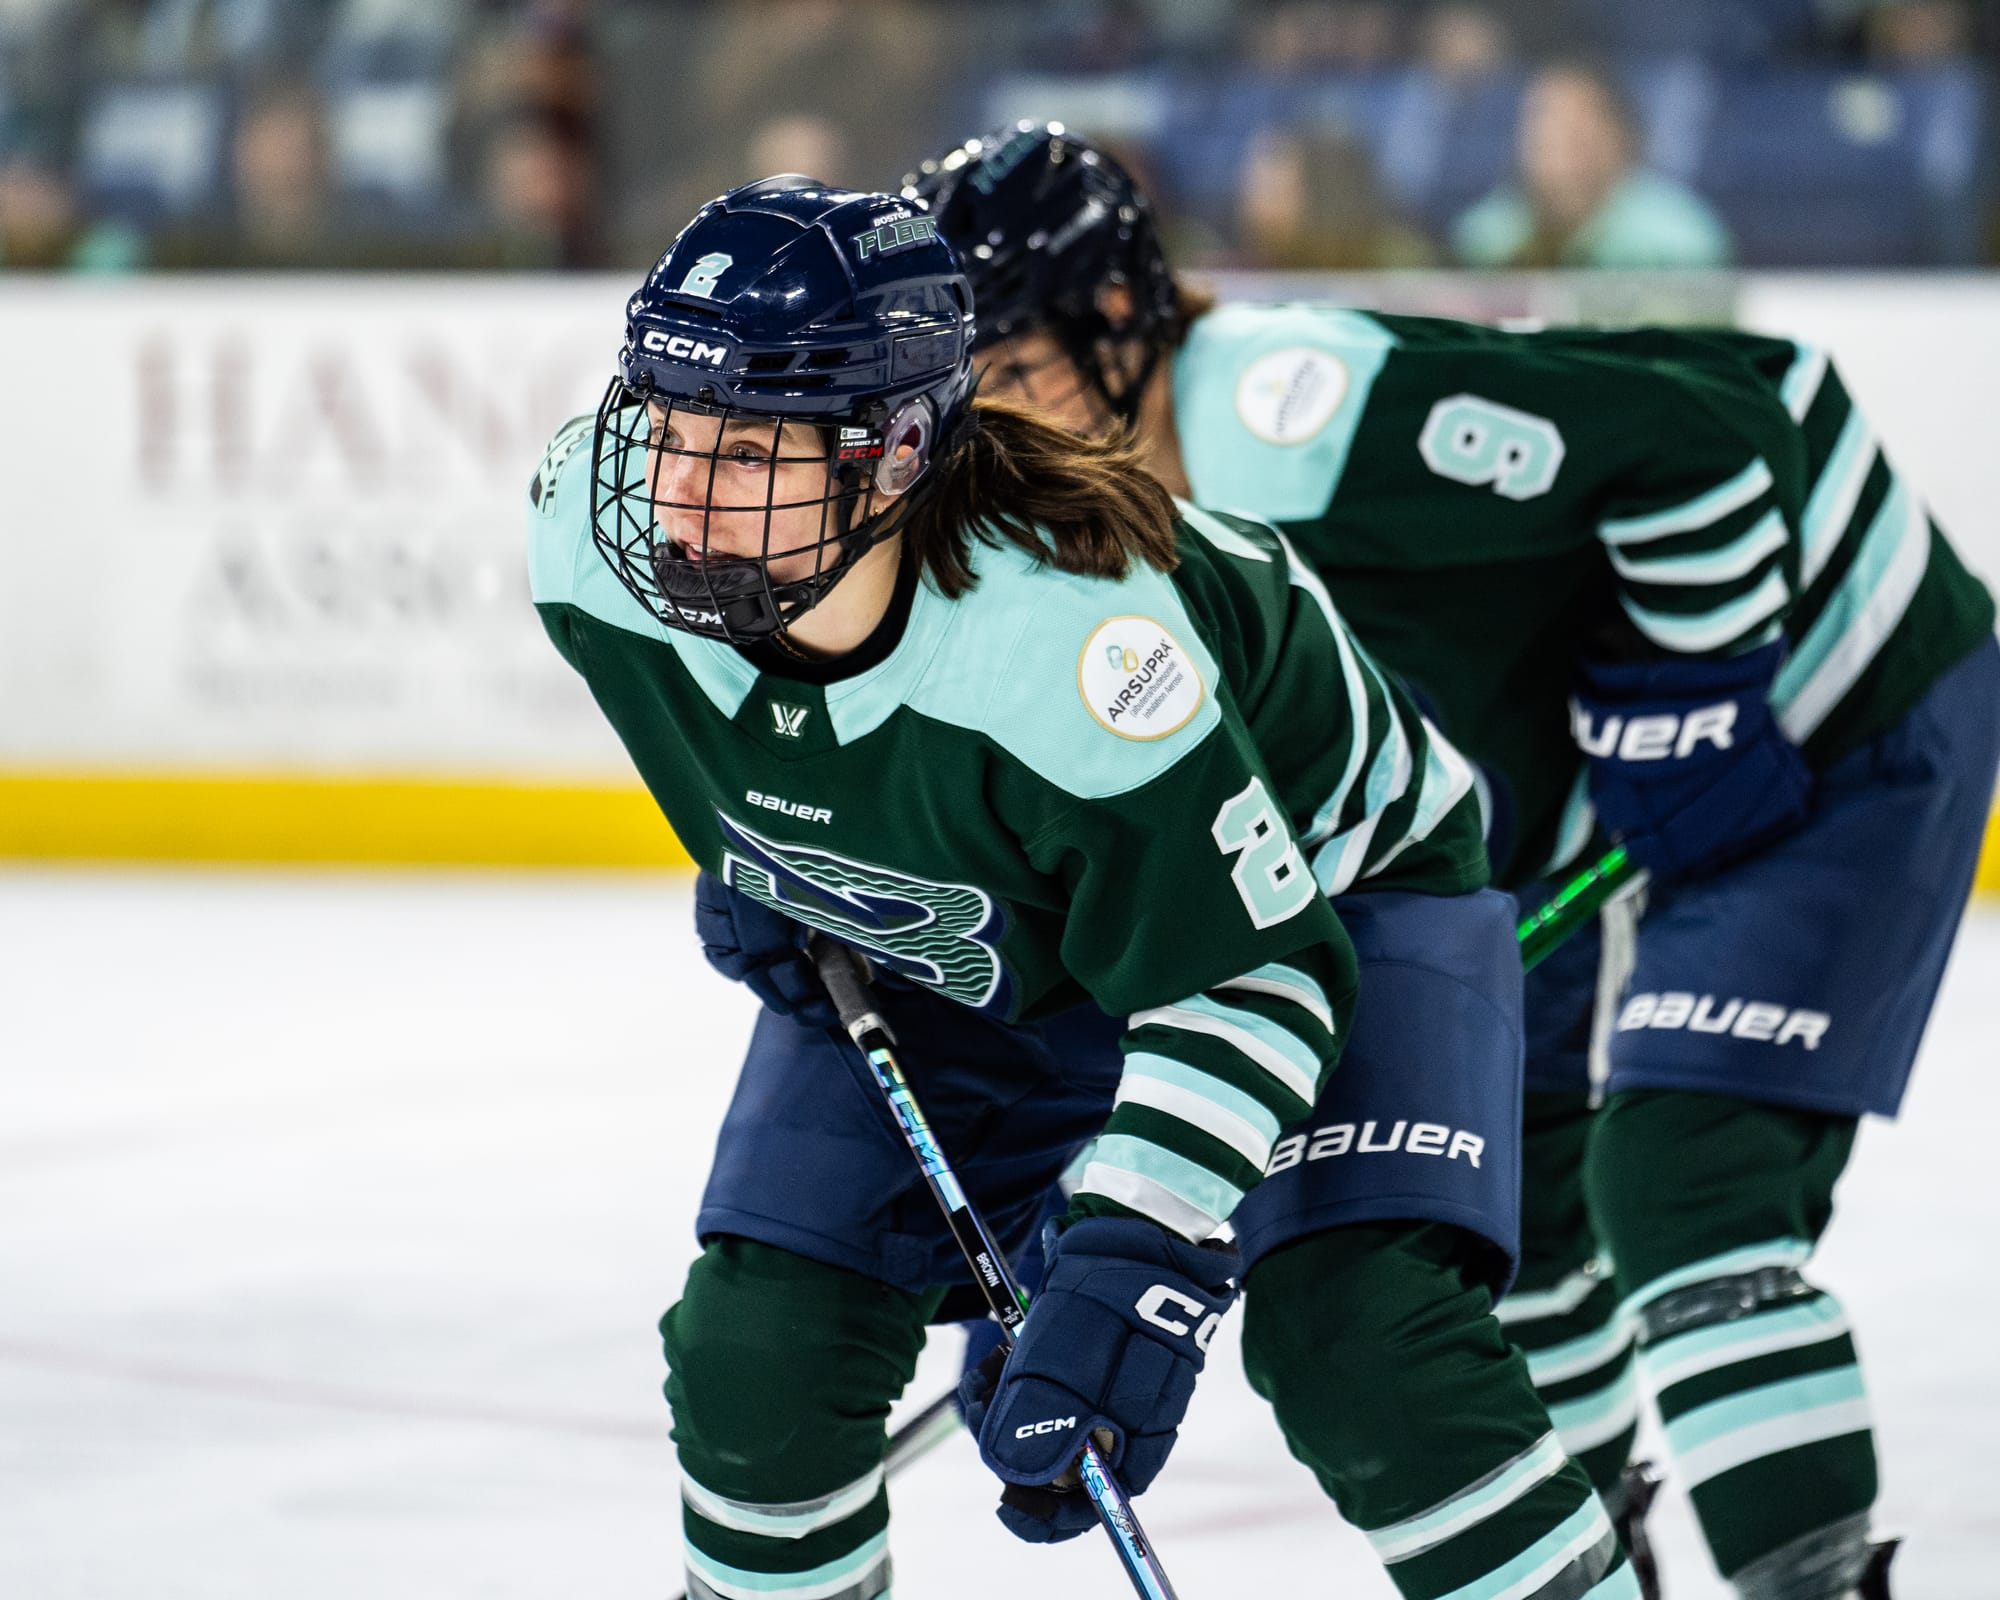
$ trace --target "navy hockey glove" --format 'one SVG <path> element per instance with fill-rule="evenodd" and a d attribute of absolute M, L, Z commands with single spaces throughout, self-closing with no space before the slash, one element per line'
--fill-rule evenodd
<path fill-rule="evenodd" d="M 1070 1538 L 1094 1525 L 1096 1514 L 1071 1469 L 1092 1435 L 1129 1494 L 1141 1493 L 1156 1477 L 1171 1450 L 1220 1319 L 1234 1300 L 1242 1260 L 1232 1246 L 1189 1244 L 1150 1221 L 1089 1217 L 1064 1228 L 1054 1220 L 1044 1229 L 1045 1278 L 1010 1353 L 997 1351 L 981 1369 L 966 1374 L 961 1391 L 968 1426 L 977 1434 L 982 1459 L 1007 1485 L 998 1514 L 1007 1529 L 1031 1543 Z"/>
<path fill-rule="evenodd" d="M 839 1018 L 804 946 L 810 930 L 702 870 L 695 886 L 695 926 L 708 962 L 727 978 L 745 983 L 769 1010 L 810 1027 L 837 1028 Z"/>
<path fill-rule="evenodd" d="M 1696 876 L 1748 855 L 1798 826 L 1808 814 L 1812 777 L 1802 755 L 1776 722 L 1767 696 L 1785 649 L 1782 641 L 1724 660 L 1677 658 L 1639 662 L 1584 662 L 1572 706 L 1574 735 L 1590 762 L 1590 795 L 1603 824 L 1639 863 L 1663 878 Z"/>

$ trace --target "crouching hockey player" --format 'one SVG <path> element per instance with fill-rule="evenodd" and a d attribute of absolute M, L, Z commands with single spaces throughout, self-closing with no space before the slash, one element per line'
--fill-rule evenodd
<path fill-rule="evenodd" d="M 1008 1249 L 1022 1249 L 1056 1175 L 1089 1139 L 1096 1148 L 1068 1210 L 1043 1232 L 1046 1274 L 1010 1360 L 974 1405 L 982 1456 L 1005 1482 L 1000 1518 L 1025 1540 L 1065 1539 L 1094 1520 L 1084 1495 L 1056 1487 L 1094 1431 L 1129 1490 L 1142 1490 L 1166 1462 L 1217 1320 L 1244 1286 L 1247 1347 L 1266 1392 L 1409 1597 L 1633 1600 L 1637 1584 L 1583 1469 L 1567 1459 L 1489 1304 L 1513 1268 L 1520 998 L 1510 899 L 1488 888 L 1469 767 L 1342 631 L 1319 582 L 1257 524 L 1176 507 L 1122 446 L 1087 441 L 1008 404 L 971 400 L 971 298 L 951 253 L 909 203 L 774 178 L 706 206 L 631 296 L 622 358 L 599 411 L 557 435 L 532 486 L 531 585 L 548 633 L 591 688 L 675 830 L 702 867 L 709 952 L 765 997 L 698 1218 L 704 1249 L 663 1325 L 693 1596 L 865 1600 L 889 1592 L 883 1425 L 947 1289 L 968 1274 L 859 1055 L 830 1022 L 798 951 L 803 926 L 863 950 L 936 1137 Z M 1312 878 L 1307 851 L 1347 862 L 1334 900 Z M 1238 1246 L 1202 1243 L 1233 1217 Z"/>
<path fill-rule="evenodd" d="M 1017 393 L 1084 431 L 1124 424 L 1163 483 L 1281 526 L 1365 645 L 1431 701 L 1443 729 L 1482 766 L 1496 876 L 1528 904 L 1605 829 L 1652 872 L 1643 924 L 1624 906 L 1529 976 L 1522 1273 L 1498 1314 L 1527 1360 L 1564 1442 L 1620 1510 L 1643 1376 L 1718 1567 L 1746 1600 L 1885 1596 L 1887 1549 L 1869 1543 L 1877 1461 L 1847 1315 L 1804 1276 L 1862 1113 L 1895 1114 L 1970 885 L 2000 756 L 2000 665 L 1992 605 L 1886 459 L 1824 356 L 1784 341 L 1728 332 L 1523 332 L 1310 305 L 1217 307 L 1175 284 L 1138 191 L 1112 160 L 1062 129 L 1024 124 L 932 161 L 910 185 L 964 259 L 978 299 L 988 392 Z M 1330 894 L 1351 882 L 1351 863 L 1321 847 L 1308 860 Z M 1589 1083 L 1590 1042 L 1600 994 L 1609 1079 Z"/>

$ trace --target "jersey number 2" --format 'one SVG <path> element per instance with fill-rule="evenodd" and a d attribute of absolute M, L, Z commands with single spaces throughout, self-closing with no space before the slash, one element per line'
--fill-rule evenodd
<path fill-rule="evenodd" d="M 1425 463 L 1437 475 L 1472 486 L 1488 485 L 1502 496 L 1519 502 L 1540 496 L 1552 487 L 1565 453 L 1564 441 L 1554 422 L 1468 393 L 1439 400 L 1431 409 L 1419 439 L 1419 449 Z"/>
<path fill-rule="evenodd" d="M 1233 881 L 1255 926 L 1260 929 L 1279 923 L 1303 910 L 1319 893 L 1318 886 L 1294 839 L 1279 817 L 1260 778 L 1253 778 L 1246 788 L 1223 805 L 1212 824 L 1212 836 L 1223 854 L 1237 856 L 1231 870 Z"/>

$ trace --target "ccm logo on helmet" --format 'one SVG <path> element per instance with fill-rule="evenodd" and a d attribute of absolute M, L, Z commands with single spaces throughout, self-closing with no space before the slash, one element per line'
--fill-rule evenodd
<path fill-rule="evenodd" d="M 1135 1309 L 1142 1320 L 1171 1334 L 1186 1335 L 1191 1331 L 1189 1323 L 1164 1314 L 1170 1307 L 1186 1316 L 1203 1319 L 1193 1331 L 1196 1348 L 1206 1353 L 1221 1323 L 1221 1313 L 1207 1311 L 1201 1303 L 1164 1285 L 1155 1284 L 1139 1298 Z"/>
<path fill-rule="evenodd" d="M 720 368 L 730 353 L 727 345 L 711 344 L 679 335 L 669 335 L 654 329 L 644 333 L 642 344 L 648 352 L 665 355 L 672 359 Z"/>
<path fill-rule="evenodd" d="M 1723 749 L 1732 748 L 1737 707 L 1734 701 L 1693 709 L 1684 716 L 1660 714 L 1625 719 L 1615 715 L 1605 718 L 1601 727 L 1593 728 L 1590 714 L 1572 700 L 1573 733 L 1578 746 L 1587 756 L 1633 762 L 1686 758 L 1704 741 Z"/>
<path fill-rule="evenodd" d="M 1033 1436 L 1053 1434 L 1068 1430 L 1075 1426 L 1077 1420 L 1073 1415 L 1024 1425 L 1017 1428 L 1014 1435 L 1017 1439 L 1026 1439 Z"/>

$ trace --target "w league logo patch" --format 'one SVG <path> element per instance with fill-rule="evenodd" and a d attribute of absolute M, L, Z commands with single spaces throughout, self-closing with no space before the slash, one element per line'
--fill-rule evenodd
<path fill-rule="evenodd" d="M 782 736 L 795 739 L 801 737 L 811 707 L 772 701 L 769 705 L 775 732 Z"/>
<path fill-rule="evenodd" d="M 1100 725 L 1122 737 L 1144 742 L 1165 738 L 1187 724 L 1200 709 L 1206 692 L 1198 668 L 1177 639 L 1158 621 L 1141 615 L 1110 618 L 1091 632 L 1078 657 L 1078 684 L 1085 706 Z"/>

